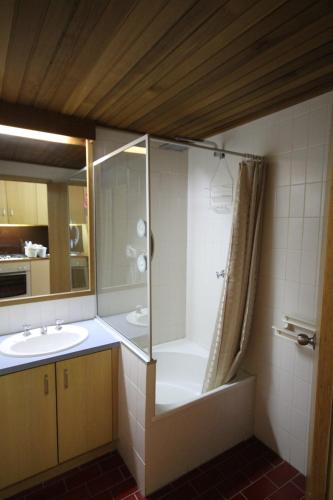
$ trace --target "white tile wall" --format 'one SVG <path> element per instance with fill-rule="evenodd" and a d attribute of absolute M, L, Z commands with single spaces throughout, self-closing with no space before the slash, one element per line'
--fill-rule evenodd
<path fill-rule="evenodd" d="M 221 176 L 221 182 L 230 182 L 226 168 L 212 152 L 191 148 L 189 152 L 188 163 L 187 255 L 186 325 L 186 337 L 209 350 L 215 325 L 217 311 L 224 279 L 216 279 L 216 272 L 225 269 L 230 238 L 232 213 L 216 213 L 210 207 L 209 187 L 219 165 Z M 237 170 L 237 164 L 230 164 L 230 169 L 235 178 Z"/>
<path fill-rule="evenodd" d="M 215 138 L 225 144 L 226 148 L 268 155 L 269 160 L 266 192 L 261 274 L 259 281 L 251 341 L 245 366 L 250 372 L 257 375 L 257 387 L 255 417 L 255 434 L 301 471 L 306 473 L 313 363 L 313 352 L 297 346 L 290 341 L 272 336 L 271 324 L 281 325 L 282 313 L 292 312 L 316 321 L 318 305 L 324 205 L 326 189 L 328 147 L 333 94 L 329 93 L 235 129 Z"/>
<path fill-rule="evenodd" d="M 118 390 L 119 394 L 118 409 L 118 448 L 121 455 L 136 480 L 141 491 L 145 493 L 147 468 L 146 466 L 147 458 L 147 441 L 149 436 L 146 431 L 148 422 L 150 421 L 154 411 L 155 395 L 155 364 L 147 364 L 132 352 L 132 351 L 122 344 L 119 351 L 119 371 Z"/>
<path fill-rule="evenodd" d="M 50 325 L 54 324 L 56 319 L 63 319 L 66 323 L 91 319 L 96 316 L 96 295 L 85 295 L 87 296 L 64 299 L 41 301 L 32 303 L 0 307 L 0 335 L 22 331 L 22 324 L 30 324 L 34 327 L 45 325 Z"/>

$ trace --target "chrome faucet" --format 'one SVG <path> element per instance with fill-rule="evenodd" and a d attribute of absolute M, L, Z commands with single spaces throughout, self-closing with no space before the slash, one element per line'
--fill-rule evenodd
<path fill-rule="evenodd" d="M 40 330 L 40 333 L 43 335 L 47 334 L 47 326 L 42 326 Z"/>
<path fill-rule="evenodd" d="M 57 319 L 56 321 L 56 325 L 55 329 L 58 331 L 60 331 L 62 329 L 62 325 L 64 322 L 65 321 L 61 319 Z"/>
<path fill-rule="evenodd" d="M 31 326 L 30 324 L 24 324 L 23 327 L 24 330 L 23 335 L 26 337 L 31 335 L 31 330 L 30 332 Z"/>

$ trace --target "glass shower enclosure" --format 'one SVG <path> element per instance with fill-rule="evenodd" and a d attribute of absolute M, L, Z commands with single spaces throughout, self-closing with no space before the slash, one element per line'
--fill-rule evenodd
<path fill-rule="evenodd" d="M 230 237 L 234 182 L 238 166 L 237 160 L 226 160 L 215 147 L 204 147 L 169 140 L 146 135 L 94 162 L 95 169 L 96 218 L 97 296 L 98 316 L 126 338 L 146 360 L 157 359 L 157 383 L 162 386 L 161 378 L 165 359 L 169 359 L 166 352 L 179 353 L 166 362 L 168 373 L 176 375 L 178 360 L 187 353 L 189 359 L 195 359 L 195 369 L 198 383 L 190 382 L 196 393 L 200 393 L 209 351 L 212 341 L 223 284 Z M 179 361 L 179 369 L 183 371 L 186 361 Z M 164 387 L 170 387 L 169 381 Z"/>
<path fill-rule="evenodd" d="M 140 349 L 151 359 L 151 288 L 150 284 L 152 241 L 150 237 L 150 206 L 148 136 L 144 136 L 109 154 L 94 163 L 96 200 L 95 211 L 96 228 L 97 294 L 98 316 Z"/>

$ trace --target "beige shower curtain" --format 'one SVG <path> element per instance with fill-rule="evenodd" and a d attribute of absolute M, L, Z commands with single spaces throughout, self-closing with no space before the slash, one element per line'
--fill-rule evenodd
<path fill-rule="evenodd" d="M 245 354 L 250 334 L 251 325 L 259 263 L 259 253 L 263 212 L 263 205 L 265 170 L 263 161 L 242 161 L 239 167 L 239 174 L 236 188 L 231 237 L 224 285 L 208 362 L 204 384 L 203 393 L 228 382 L 234 377 Z"/>

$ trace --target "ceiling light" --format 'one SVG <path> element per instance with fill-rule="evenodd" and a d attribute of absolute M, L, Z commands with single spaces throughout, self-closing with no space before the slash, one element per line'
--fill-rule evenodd
<path fill-rule="evenodd" d="M 84 143 L 83 139 L 76 138 L 68 136 L 46 132 L 15 127 L 3 125 L 0 125 L 0 134 L 36 140 L 43 141 L 66 144 L 74 144 L 82 146 Z"/>

